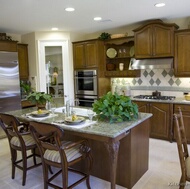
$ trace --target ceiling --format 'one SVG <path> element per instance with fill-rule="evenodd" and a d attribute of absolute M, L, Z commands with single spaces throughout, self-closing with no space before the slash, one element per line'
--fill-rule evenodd
<path fill-rule="evenodd" d="M 136 0 L 18 0 L 1 0 L 0 13 L 0 33 L 7 33 L 24 34 L 36 31 L 50 31 L 52 27 L 58 27 L 60 31 L 73 32 L 87 33 L 102 32 L 107 30 L 137 23 L 144 20 L 157 19 L 167 20 L 186 17 L 190 16 L 189 10 L 190 4 L 190 0 L 140 0 L 142 1 Z M 161 8 L 154 7 L 154 4 L 159 2 L 165 2 L 166 6 Z M 67 7 L 75 7 L 75 12 L 67 12 L 63 9 Z M 97 16 L 102 17 L 102 21 L 94 21 L 93 18 Z"/>

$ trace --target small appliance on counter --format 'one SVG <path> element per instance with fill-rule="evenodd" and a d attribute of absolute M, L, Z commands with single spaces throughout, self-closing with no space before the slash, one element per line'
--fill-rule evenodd
<path fill-rule="evenodd" d="M 175 99 L 175 96 L 163 96 L 159 95 L 161 96 L 157 95 L 136 95 L 138 96 L 134 96 L 133 98 L 138 99 L 148 99 L 152 100 L 150 99 L 155 100 L 171 100 L 171 101 Z"/>
<path fill-rule="evenodd" d="M 130 84 L 127 82 L 126 81 L 123 85 L 119 84 L 115 84 L 117 83 L 114 81 L 113 80 L 112 85 L 111 90 L 113 95 L 115 92 L 119 95 L 130 96 L 131 96 L 131 91 Z"/>

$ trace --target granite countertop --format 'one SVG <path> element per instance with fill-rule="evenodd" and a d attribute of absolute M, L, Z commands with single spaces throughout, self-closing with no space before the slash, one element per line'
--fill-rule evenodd
<path fill-rule="evenodd" d="M 72 131 L 76 131 L 82 133 L 92 134 L 102 136 L 113 138 L 114 138 L 120 135 L 120 134 L 125 133 L 134 127 L 151 117 L 153 115 L 150 113 L 139 113 L 138 119 L 133 121 L 127 121 L 120 123 L 113 123 L 111 124 L 106 122 L 102 122 L 98 121 L 92 125 L 85 127 L 81 128 L 77 128 L 68 126 L 63 126 L 56 123 L 56 125 L 58 125 L 65 129 L 66 130 Z M 16 116 L 20 120 L 26 122 L 32 121 L 32 119 L 28 118 L 28 114 L 36 110 L 36 107 L 32 107 L 34 108 L 29 108 L 7 112 L 6 113 Z M 42 120 L 40 120 L 40 122 L 49 123 L 54 123 L 55 120 L 64 120 L 64 115 L 61 113 L 56 113 L 56 117 L 47 118 Z"/>
<path fill-rule="evenodd" d="M 190 105 L 190 101 L 185 100 L 182 96 L 181 98 L 179 97 L 178 97 L 173 100 L 165 100 L 151 99 L 139 99 L 131 97 L 131 100 L 136 101 L 152 102 L 154 102 L 166 103 L 179 104 L 185 104 Z"/>

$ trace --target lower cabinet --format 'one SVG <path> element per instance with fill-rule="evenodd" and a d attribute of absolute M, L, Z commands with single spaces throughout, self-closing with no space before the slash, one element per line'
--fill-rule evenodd
<path fill-rule="evenodd" d="M 178 107 L 180 107 L 182 111 L 183 118 L 185 130 L 186 134 L 187 142 L 190 143 L 190 125 L 189 127 L 190 119 L 190 107 L 189 105 L 179 104 L 174 104 L 174 112 L 176 113 L 180 112 L 178 111 Z M 174 133 L 173 137 L 175 141 L 175 129 L 173 129 L 174 131 Z"/>
<path fill-rule="evenodd" d="M 173 122 L 173 104 L 167 103 L 148 102 L 140 101 L 133 101 L 138 105 L 139 109 L 139 112 L 151 113 L 154 115 L 151 117 L 150 130 L 150 137 L 155 138 L 167 140 L 172 141 L 172 126 L 171 126 Z"/>

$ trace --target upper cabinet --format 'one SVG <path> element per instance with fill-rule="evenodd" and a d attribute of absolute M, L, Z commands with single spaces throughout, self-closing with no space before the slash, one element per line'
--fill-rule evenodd
<path fill-rule="evenodd" d="M 141 59 L 142 58 L 154 58 L 169 57 L 173 57 L 174 55 L 174 31 L 179 28 L 176 24 L 172 24 L 164 23 L 160 20 L 156 20 L 148 23 L 134 30 L 135 42 L 135 58 Z"/>
<path fill-rule="evenodd" d="M 8 41 L 4 40 L 6 41 L 0 41 L 0 51 L 1 51 L 16 52 L 17 50 L 17 41 Z"/>
<path fill-rule="evenodd" d="M 190 77 L 190 61 L 189 63 L 190 57 L 190 30 L 186 29 L 187 30 L 180 30 L 175 32 L 175 50 L 174 67 L 174 75 L 178 77 Z"/>
<path fill-rule="evenodd" d="M 28 56 L 28 45 L 26 44 L 18 44 L 17 47 L 18 52 L 19 68 L 20 79 L 23 80 L 28 80 L 29 74 Z"/>
<path fill-rule="evenodd" d="M 98 65 L 100 58 L 101 45 L 103 46 L 101 41 L 97 40 L 86 40 L 88 41 L 74 42 L 73 43 L 73 50 L 74 68 L 76 69 L 80 69 L 97 68 L 98 66 Z"/>
<path fill-rule="evenodd" d="M 131 58 L 134 57 L 134 37 L 121 37 L 123 38 L 118 38 L 107 40 L 104 42 L 104 46 L 105 68 L 105 76 L 110 77 L 139 77 L 140 75 L 140 70 L 129 70 L 128 71 Z"/>

